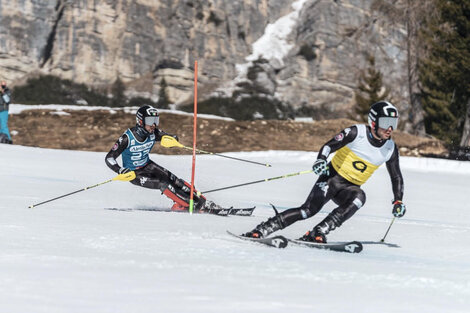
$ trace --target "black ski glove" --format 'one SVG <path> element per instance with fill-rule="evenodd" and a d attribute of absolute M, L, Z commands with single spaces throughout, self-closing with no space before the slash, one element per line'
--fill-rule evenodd
<path fill-rule="evenodd" d="M 328 175 L 329 173 L 329 169 L 327 163 L 327 161 L 323 159 L 317 159 L 314 163 L 312 167 L 314 173 L 318 175 L 322 175 L 324 174 Z"/>
<path fill-rule="evenodd" d="M 392 213 L 394 216 L 400 218 L 404 216 L 406 211 L 406 207 L 402 202 L 401 200 L 397 200 L 393 202 L 393 206 Z"/>
<path fill-rule="evenodd" d="M 161 140 L 162 137 L 166 135 L 167 136 L 173 137 L 175 140 L 179 142 L 179 139 L 177 135 L 174 135 L 167 133 L 166 132 L 159 129 L 157 129 L 156 128 L 155 133 L 157 137 L 157 141 Z"/>

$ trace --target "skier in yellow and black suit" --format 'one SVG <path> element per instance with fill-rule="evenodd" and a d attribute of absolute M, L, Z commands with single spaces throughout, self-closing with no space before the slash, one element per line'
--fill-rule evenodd
<path fill-rule="evenodd" d="M 399 165 L 399 154 L 397 146 L 391 138 L 392 133 L 398 126 L 398 111 L 392 104 L 386 101 L 381 101 L 372 105 L 369 114 L 369 125 L 355 125 L 343 130 L 321 148 L 317 159 L 313 165 L 314 172 L 320 176 L 311 191 L 304 204 L 297 208 L 291 208 L 277 215 L 258 225 L 243 236 L 258 238 L 267 236 L 273 232 L 286 227 L 299 220 L 307 219 L 317 214 L 329 200 L 333 200 L 338 206 L 321 222 L 303 236 L 301 240 L 326 243 L 326 235 L 331 231 L 340 226 L 365 204 L 366 196 L 360 186 L 365 183 L 379 166 L 385 162 L 391 178 L 394 197 L 392 213 L 397 217 L 402 217 L 405 213 L 406 208 L 402 202 L 403 194 L 403 179 Z M 336 152 L 330 163 L 326 160 L 332 152 Z"/>

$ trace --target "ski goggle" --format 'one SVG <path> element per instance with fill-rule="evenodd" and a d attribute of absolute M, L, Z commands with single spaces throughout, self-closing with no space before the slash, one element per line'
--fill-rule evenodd
<path fill-rule="evenodd" d="M 159 116 L 148 116 L 144 118 L 144 122 L 146 126 L 147 125 L 152 126 L 154 123 L 157 127 L 159 124 Z"/>
<path fill-rule="evenodd" d="M 392 127 L 392 130 L 396 130 L 397 128 L 398 122 L 398 118 L 396 117 L 379 117 L 378 120 L 378 127 L 386 130 Z"/>

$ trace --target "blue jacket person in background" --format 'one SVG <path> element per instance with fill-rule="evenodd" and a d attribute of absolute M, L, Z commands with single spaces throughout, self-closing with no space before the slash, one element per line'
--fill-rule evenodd
<path fill-rule="evenodd" d="M 8 115 L 9 107 L 11 100 L 11 92 L 7 85 L 5 81 L 2 81 L 0 85 L 0 143 L 5 143 L 12 144 L 12 139 L 8 127 Z"/>

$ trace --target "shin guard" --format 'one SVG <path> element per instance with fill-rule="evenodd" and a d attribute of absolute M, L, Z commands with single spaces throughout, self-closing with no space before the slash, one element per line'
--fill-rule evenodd
<path fill-rule="evenodd" d="M 171 209 L 173 211 L 181 211 L 188 210 L 189 206 L 189 203 L 185 200 L 179 197 L 178 195 L 168 188 L 163 191 L 163 194 L 175 202 Z"/>
<path fill-rule="evenodd" d="M 173 211 L 185 211 L 189 210 L 190 192 L 186 193 L 183 189 L 175 190 L 171 185 L 163 191 L 163 194 L 175 202 L 171 209 Z M 197 191 L 194 191 L 194 197 L 193 195 L 194 203 L 194 208 L 197 212 L 203 208 L 206 201 L 206 199 L 203 195 L 197 196 Z M 190 185 L 186 182 L 184 182 L 186 187 L 190 189 Z"/>

